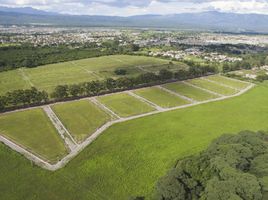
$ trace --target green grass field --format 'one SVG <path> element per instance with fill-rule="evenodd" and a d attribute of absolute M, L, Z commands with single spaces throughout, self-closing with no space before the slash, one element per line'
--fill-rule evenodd
<path fill-rule="evenodd" d="M 218 82 L 237 89 L 243 89 L 249 86 L 249 83 L 246 83 L 235 80 L 229 79 L 219 75 L 212 75 L 214 76 L 209 76 L 205 78 L 207 79 Z"/>
<path fill-rule="evenodd" d="M 164 87 L 172 91 L 190 98 L 197 101 L 202 101 L 212 99 L 219 97 L 215 95 L 199 89 L 193 87 L 185 84 L 181 82 L 175 82 L 177 83 L 172 83 L 166 84 L 162 87 Z"/>
<path fill-rule="evenodd" d="M 191 103 L 179 97 L 169 93 L 156 87 L 150 87 L 152 88 L 147 88 L 136 90 L 133 92 L 136 94 L 156 104 L 161 107 L 165 108 L 169 108 L 183 105 Z"/>
<path fill-rule="evenodd" d="M 53 163 L 57 161 L 65 155 L 67 154 L 67 151 L 62 140 L 54 127 L 42 109 L 35 109 L 34 110 L 18 112 L 9 114 L 0 115 L 0 134 L 10 139 L 16 143 L 24 147 L 29 150 L 33 153 L 39 155 L 43 158 Z"/>
<path fill-rule="evenodd" d="M 121 94 L 116 94 L 99 97 L 98 100 L 109 108 L 117 114 L 122 117 L 127 117 L 145 113 L 150 112 L 154 110 L 154 108 L 147 104 L 125 93 L 119 93 Z"/>
<path fill-rule="evenodd" d="M 111 119 L 111 117 L 106 113 L 99 108 L 94 104 L 88 100 L 80 100 L 82 101 L 77 101 L 60 104 L 53 105 L 52 108 L 55 112 L 61 121 L 64 125 L 69 131 L 77 142 L 81 142 L 91 135 L 96 129 L 103 125 Z"/>
<path fill-rule="evenodd" d="M 47 65 L 41 66 L 34 68 L 23 68 L 15 70 L 4 72 L 0 72 L 0 95 L 12 90 L 17 89 L 22 89 L 29 88 L 32 84 L 39 89 L 44 90 L 50 92 L 58 85 L 67 84 L 71 84 L 106 78 L 108 77 L 117 78 L 118 76 L 114 74 L 114 70 L 118 68 L 123 68 L 127 70 L 126 76 L 134 76 L 145 72 L 137 68 L 137 66 L 159 66 L 167 64 L 170 61 L 161 59 L 141 56 L 117 55 L 113 56 L 106 56 L 79 60 Z M 181 66 L 177 64 L 177 69 Z"/>
<path fill-rule="evenodd" d="M 238 92 L 234 89 L 230 88 L 214 83 L 208 81 L 203 79 L 193 79 L 191 80 L 186 81 L 194 85 L 196 85 L 202 88 L 215 92 L 219 94 L 226 95 L 232 95 Z"/>
<path fill-rule="evenodd" d="M 87 200 L 91 199 L 98 200 L 125 200 L 131 196 L 142 195 L 150 197 L 156 182 L 163 175 L 176 163 L 177 159 L 194 154 L 206 148 L 211 141 L 224 133 L 236 133 L 242 130 L 268 130 L 268 82 L 260 84 L 245 94 L 240 96 L 222 101 L 205 104 L 150 116 L 114 125 L 106 131 L 93 143 L 82 152 L 64 168 L 53 173 L 31 165 L 27 159 L 4 146 L 0 144 L 0 178 L 1 198 L 6 199 L 19 200 L 23 199 L 54 200 L 62 199 L 67 200 Z"/>

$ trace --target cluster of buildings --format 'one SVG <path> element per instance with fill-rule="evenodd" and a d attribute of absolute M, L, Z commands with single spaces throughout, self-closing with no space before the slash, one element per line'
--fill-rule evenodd
<path fill-rule="evenodd" d="M 149 54 L 150 56 L 159 57 L 167 57 L 172 58 L 177 60 L 181 60 L 184 59 L 189 56 L 194 56 L 202 59 L 207 61 L 214 62 L 220 62 L 218 63 L 227 62 L 233 62 L 242 61 L 242 58 L 236 57 L 231 57 L 224 55 L 223 55 L 216 53 L 207 53 L 203 52 L 197 48 L 190 48 L 183 51 L 168 51 L 150 52 Z"/>
<path fill-rule="evenodd" d="M 26 27 L 18 27 L 15 26 L 11 27 L 0 27 L 0 44 L 13 44 L 11 43 L 20 44 L 26 43 L 35 46 L 50 46 L 69 45 L 78 44 L 76 45 L 82 44 L 80 45 L 91 43 L 101 44 L 103 41 L 112 40 L 116 38 L 120 38 L 122 34 L 120 31 L 112 31 L 104 29 L 103 30 L 95 29 L 89 29 L 83 28 L 79 29 L 71 28 L 64 28 L 36 27 L 32 28 Z"/>

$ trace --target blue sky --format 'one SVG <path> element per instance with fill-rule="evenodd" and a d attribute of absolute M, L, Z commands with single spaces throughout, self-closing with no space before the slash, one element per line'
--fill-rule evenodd
<path fill-rule="evenodd" d="M 102 15 L 107 15 L 128 16 L 132 15 L 155 14 L 169 14 L 191 12 L 214 11 L 228 12 L 241 13 L 251 13 L 268 14 L 268 0 L 84 0 L 80 1 L 76 0 L 0 0 L 0 6 L 19 7 L 24 7 L 28 6 L 44 10 L 72 14 Z"/>

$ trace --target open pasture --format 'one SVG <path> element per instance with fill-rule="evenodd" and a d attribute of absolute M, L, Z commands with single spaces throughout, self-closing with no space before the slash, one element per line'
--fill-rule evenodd
<path fill-rule="evenodd" d="M 216 83 L 213 83 L 207 80 L 200 78 L 196 79 L 192 79 L 187 81 L 189 83 L 198 86 L 198 87 L 206 89 L 221 95 L 232 95 L 238 92 L 237 91 L 237 90 L 227 87 L 221 85 Z"/>
<path fill-rule="evenodd" d="M 164 87 L 172 91 L 185 96 L 192 99 L 196 101 L 203 101 L 220 97 L 213 94 L 199 89 L 185 84 L 181 82 L 175 82 L 177 83 L 172 83 L 166 84 L 162 87 Z"/>
<path fill-rule="evenodd" d="M 80 143 L 81 142 L 91 135 L 94 131 L 107 122 L 112 118 L 109 115 L 94 104 L 88 100 L 83 100 L 79 101 L 76 101 L 53 105 L 52 108 L 61 121 L 68 130 L 75 140 Z"/>
<path fill-rule="evenodd" d="M 134 91 L 134 93 L 146 99 L 163 108 L 168 108 L 175 107 L 191 103 L 175 95 L 156 87 L 152 87 L 150 88 L 145 88 L 137 90 Z"/>
<path fill-rule="evenodd" d="M 83 200 L 127 199 L 131 196 L 145 196 L 149 200 L 155 186 L 156 181 L 161 177 L 181 158 L 195 154 L 206 148 L 209 143 L 214 139 L 225 133 L 236 133 L 242 130 L 268 130 L 267 120 L 268 116 L 268 82 L 259 85 L 241 96 L 225 100 L 172 111 L 145 117 L 117 124 L 107 130 L 93 143 L 82 152 L 64 168 L 52 173 L 37 167 L 33 167 L 28 160 L 0 144 L 0 173 L 4 174 L 0 180 L 0 185 L 3 190 L 0 195 L 4 199 L 20 199 L 24 197 L 41 200 L 55 200 L 59 199 L 70 200 L 78 199 Z"/>
<path fill-rule="evenodd" d="M 238 89 L 242 89 L 246 88 L 249 84 L 250 83 L 242 82 L 241 82 L 238 80 L 226 78 L 226 77 L 218 75 L 212 75 L 214 76 L 209 76 L 205 78 L 213 81 L 218 82 L 225 85 Z"/>
<path fill-rule="evenodd" d="M 154 111 L 154 108 L 152 107 L 148 104 L 143 102 L 136 98 L 125 93 L 118 93 L 120 94 L 115 94 L 98 97 L 98 100 L 107 107 L 117 114 L 122 117 L 127 117 L 137 115 Z"/>
<path fill-rule="evenodd" d="M 0 115 L 0 134 L 26 149 L 40 157 L 52 163 L 56 162 L 60 159 L 67 154 L 67 150 L 62 139 L 60 137 L 53 125 L 42 109 L 35 109 L 31 110 L 13 113 Z"/>
<path fill-rule="evenodd" d="M 112 56 L 107 56 L 92 58 L 60 63 L 41 66 L 34 68 L 23 68 L 15 70 L 0 73 L 0 95 L 12 90 L 29 88 L 31 86 L 35 86 L 36 88 L 50 92 L 58 85 L 71 84 L 95 80 L 100 80 L 109 77 L 115 78 L 119 77 L 114 72 L 115 69 L 120 68 L 124 68 L 127 72 L 126 76 L 134 76 L 145 72 L 136 66 L 153 66 L 151 65 L 159 66 L 163 65 L 168 64 L 168 60 L 166 60 L 141 56 L 117 55 Z"/>

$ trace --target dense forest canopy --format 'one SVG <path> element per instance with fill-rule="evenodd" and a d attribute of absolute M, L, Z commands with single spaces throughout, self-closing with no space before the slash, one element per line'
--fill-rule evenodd
<path fill-rule="evenodd" d="M 198 155 L 192 156 L 179 161 L 176 165 L 165 177 L 161 178 L 157 184 L 154 199 L 159 200 L 192 200 L 196 199 L 209 200 L 224 200 L 228 199 L 237 200 L 258 200 L 267 199 L 268 185 L 268 135 L 263 132 L 256 132 L 244 131 L 236 135 L 226 134 L 217 139 L 204 151 Z"/>

